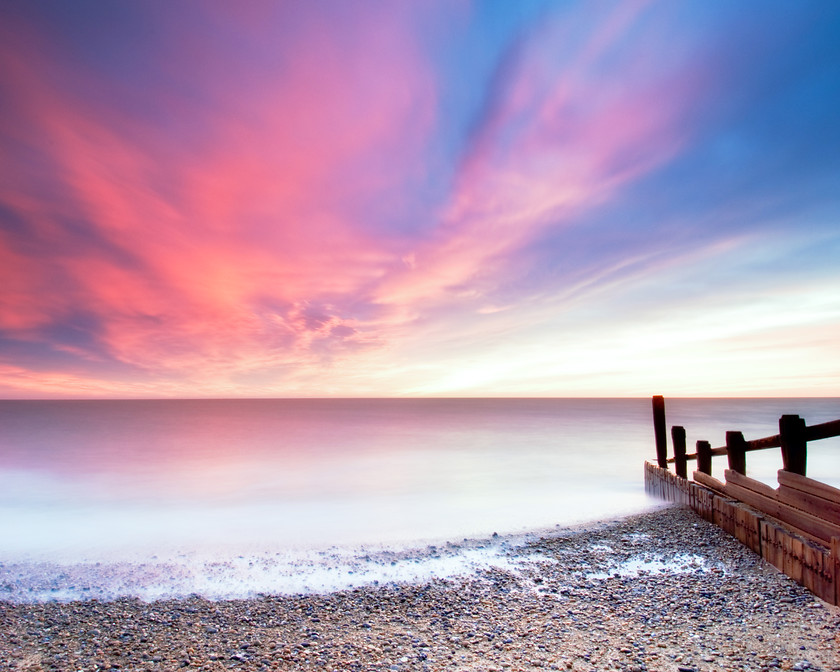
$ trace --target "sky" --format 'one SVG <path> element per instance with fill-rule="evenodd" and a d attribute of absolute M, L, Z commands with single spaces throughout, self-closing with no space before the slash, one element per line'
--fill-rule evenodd
<path fill-rule="evenodd" d="M 307 1 L 7 0 L 0 7 L 0 398 L 519 396 L 840 396 L 840 4 L 833 2 L 588 1 L 326 0 Z"/>

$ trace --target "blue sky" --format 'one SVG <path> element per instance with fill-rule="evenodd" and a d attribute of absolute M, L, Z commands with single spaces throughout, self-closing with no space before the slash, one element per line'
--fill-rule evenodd
<path fill-rule="evenodd" d="M 310 3 L 6 2 L 0 25 L 0 393 L 3 397 L 338 396 L 837 396 L 840 375 L 840 8 L 832 2 L 403 2 L 324 2 Z"/>

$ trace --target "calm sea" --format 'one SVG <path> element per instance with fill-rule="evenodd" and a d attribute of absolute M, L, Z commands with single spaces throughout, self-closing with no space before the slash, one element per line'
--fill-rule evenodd
<path fill-rule="evenodd" d="M 617 517 L 653 506 L 643 493 L 642 462 L 654 456 L 650 399 L 355 399 L 341 400 L 0 401 L 0 568 L 56 564 L 102 566 L 200 556 L 222 563 L 272 554 L 365 546 L 407 546 L 508 534 Z M 690 445 L 700 438 L 722 446 L 726 429 L 741 429 L 748 439 L 776 433 L 781 413 L 799 413 L 810 424 L 840 418 L 839 399 L 667 399 L 668 424 L 684 424 Z M 840 446 L 836 439 L 811 444 L 808 473 L 840 486 Z M 770 483 L 782 462 L 777 450 L 748 454 L 748 473 Z M 59 582 L 51 590 L 70 597 L 76 596 Z M 716 458 L 716 473 L 725 468 L 725 458 Z"/>

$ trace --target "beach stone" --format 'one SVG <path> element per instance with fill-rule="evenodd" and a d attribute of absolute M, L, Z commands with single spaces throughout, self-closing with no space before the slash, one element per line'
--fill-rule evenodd
<path fill-rule="evenodd" d="M 327 670 L 361 672 L 385 669 L 437 671 L 558 669 L 638 672 L 759 669 L 840 670 L 840 609 L 815 602 L 813 596 L 719 529 L 676 506 L 584 529 L 552 531 L 506 547 L 507 567 L 478 568 L 459 577 L 402 583 L 392 582 L 321 594 L 265 595 L 255 599 L 210 601 L 198 596 L 148 603 L 135 600 L 28 603 L 0 602 L 0 672 L 45 669 L 70 670 L 171 670 L 180 667 L 210 670 Z M 441 544 L 433 551 L 442 557 L 460 548 Z M 469 547 L 505 543 L 504 538 L 463 544 Z M 656 571 L 630 572 L 626 568 L 637 562 Z M 697 555 L 696 563 L 681 560 L 687 552 Z"/>

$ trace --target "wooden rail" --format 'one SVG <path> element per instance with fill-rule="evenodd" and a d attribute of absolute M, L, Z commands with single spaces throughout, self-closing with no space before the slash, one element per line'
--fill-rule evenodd
<path fill-rule="evenodd" d="M 726 446 L 712 448 L 708 441 L 696 441 L 696 453 L 686 454 L 686 430 L 680 426 L 671 427 L 673 457 L 667 457 L 667 445 L 662 445 L 665 435 L 665 406 L 663 397 L 653 397 L 653 408 L 657 464 L 645 463 L 645 491 L 661 498 L 690 506 L 702 516 L 731 533 L 778 568 L 831 604 L 840 605 L 840 490 L 806 476 L 808 442 L 840 436 L 840 420 L 808 426 L 798 415 L 783 415 L 779 421 L 779 434 L 748 441 L 737 431 L 726 431 Z M 781 448 L 783 469 L 778 472 L 778 489 L 746 476 L 746 452 L 772 448 Z M 712 477 L 712 457 L 727 454 L 729 468 L 724 473 L 725 482 Z M 697 468 L 689 481 L 687 474 L 688 460 L 696 460 Z M 674 472 L 668 471 L 668 464 L 674 464 Z"/>
<path fill-rule="evenodd" d="M 808 442 L 840 436 L 840 420 L 836 420 L 805 427 L 805 440 Z M 758 439 L 750 440 L 745 443 L 745 448 L 747 452 L 781 447 L 781 435 L 778 434 Z M 714 456 L 727 455 L 727 447 L 723 446 L 716 448 L 710 448 L 710 454 Z M 684 455 L 686 460 L 695 460 L 698 456 L 698 452 Z M 667 458 L 667 463 L 675 463 L 675 457 Z"/>

